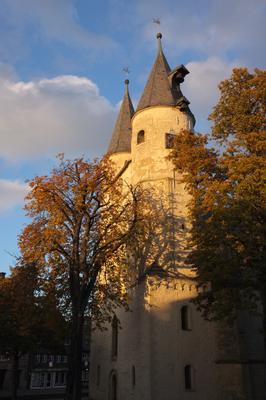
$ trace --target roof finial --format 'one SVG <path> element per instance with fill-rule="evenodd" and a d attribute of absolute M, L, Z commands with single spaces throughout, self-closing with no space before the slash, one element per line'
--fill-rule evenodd
<path fill-rule="evenodd" d="M 122 70 L 126 76 L 128 76 L 130 72 L 129 68 L 128 66 L 124 66 Z M 124 82 L 125 84 L 125 91 L 128 95 L 128 88 L 129 80 L 127 79 L 126 78 Z"/>
<path fill-rule="evenodd" d="M 128 93 L 128 89 L 129 81 L 128 79 L 125 79 L 124 84 L 125 82 L 125 89 L 126 93 Z"/>
<path fill-rule="evenodd" d="M 156 38 L 157 36 L 158 44 L 158 49 L 160 53 L 162 50 L 161 37 L 162 39 L 162 33 L 158 32 L 160 33 L 157 33 Z"/>

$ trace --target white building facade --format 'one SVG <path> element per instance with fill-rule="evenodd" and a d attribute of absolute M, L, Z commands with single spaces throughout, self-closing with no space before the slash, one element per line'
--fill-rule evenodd
<path fill-rule="evenodd" d="M 169 66 L 161 47 L 161 34 L 158 34 L 158 53 L 154 64 L 136 111 L 135 112 L 128 92 L 128 81 L 126 81 L 126 91 L 108 150 L 119 171 L 123 171 L 123 179 L 132 185 L 142 182 L 156 188 L 170 201 L 175 221 L 175 248 L 177 271 L 176 276 L 163 273 L 163 266 L 157 265 L 151 269 L 141 283 L 132 290 L 130 307 L 131 311 L 116 310 L 116 316 L 106 332 L 95 331 L 91 334 L 90 391 L 91 400 L 231 400 L 262 400 L 266 398 L 265 379 L 265 352 L 260 320 L 243 315 L 234 328 L 227 328 L 204 320 L 190 301 L 193 297 L 197 296 L 197 286 L 191 271 L 182 265 L 185 252 L 184 246 L 189 230 L 188 213 L 187 209 L 188 197 L 181 179 L 168 158 L 171 148 L 173 135 L 177 135 L 183 129 L 193 130 L 195 119 L 189 108 L 189 103 L 182 93 L 180 87 L 188 71 L 182 64 L 172 70 Z M 119 328 L 117 318 L 120 322 Z"/>

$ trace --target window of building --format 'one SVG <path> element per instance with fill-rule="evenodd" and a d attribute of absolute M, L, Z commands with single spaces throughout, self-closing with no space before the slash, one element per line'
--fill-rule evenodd
<path fill-rule="evenodd" d="M 41 361 L 41 353 L 40 355 L 39 353 L 35 355 L 35 359 L 36 363 L 40 363 Z"/>
<path fill-rule="evenodd" d="M 145 134 L 144 130 L 140 130 L 137 135 L 137 144 L 140 144 L 144 142 L 145 140 Z"/>
<path fill-rule="evenodd" d="M 100 378 L 101 372 L 99 364 L 97 367 L 97 376 L 96 383 L 97 381 L 97 386 L 100 386 Z"/>
<path fill-rule="evenodd" d="M 0 390 L 3 389 L 4 382 L 6 373 L 6 369 L 0 369 Z"/>
<path fill-rule="evenodd" d="M 11 358 L 9 358 L 9 354 L 7 353 L 2 353 L 4 354 L 0 354 L 0 361 L 7 361 Z"/>
<path fill-rule="evenodd" d="M 132 366 L 132 386 L 134 387 L 136 384 L 136 373 L 135 366 Z"/>
<path fill-rule="evenodd" d="M 61 355 L 57 355 L 56 357 L 56 361 L 57 363 L 61 363 L 62 357 Z"/>
<path fill-rule="evenodd" d="M 62 361 L 63 363 L 67 363 L 68 359 L 67 355 L 63 355 L 62 357 Z"/>
<path fill-rule="evenodd" d="M 41 357 L 42 363 L 46 363 L 47 361 L 47 354 L 42 354 L 42 359 Z"/>
<path fill-rule="evenodd" d="M 117 400 L 117 377 L 115 371 L 112 371 L 110 377 L 110 391 L 109 396 L 110 400 Z"/>
<path fill-rule="evenodd" d="M 116 357 L 117 356 L 118 344 L 118 321 L 116 316 L 114 316 L 112 320 L 112 357 Z"/>
<path fill-rule="evenodd" d="M 87 368 L 86 370 L 82 370 L 82 382 L 88 382 L 89 378 L 89 372 Z"/>
<path fill-rule="evenodd" d="M 82 360 L 84 361 L 89 360 L 89 354 L 87 353 L 82 353 Z"/>
<path fill-rule="evenodd" d="M 181 312 L 180 310 L 181 316 L 181 326 L 182 330 L 187 330 L 185 331 L 191 330 L 191 315 L 190 308 L 186 305 L 185 305 L 181 307 Z"/>
<path fill-rule="evenodd" d="M 52 373 L 50 372 L 33 372 L 31 376 L 31 388 L 37 388 L 35 389 L 42 388 L 51 388 L 52 386 Z"/>
<path fill-rule="evenodd" d="M 165 136 L 165 148 L 168 149 L 172 149 L 174 145 L 174 140 L 176 135 L 171 133 L 166 133 Z"/>
<path fill-rule="evenodd" d="M 67 376 L 67 372 L 65 371 L 55 371 L 54 384 L 55 387 L 65 387 L 66 385 Z"/>
<path fill-rule="evenodd" d="M 118 320 L 116 316 L 114 316 L 112 322 L 112 356 L 113 358 L 117 357 L 118 349 Z"/>
<path fill-rule="evenodd" d="M 191 366 L 192 365 L 186 365 L 184 368 L 184 379 L 185 389 L 188 390 L 192 390 L 193 388 L 193 370 Z"/>

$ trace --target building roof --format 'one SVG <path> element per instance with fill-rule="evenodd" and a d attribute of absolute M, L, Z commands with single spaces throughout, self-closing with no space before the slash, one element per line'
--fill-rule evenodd
<path fill-rule="evenodd" d="M 173 105 L 176 103 L 173 95 L 171 87 L 169 82 L 168 75 L 170 74 L 171 70 L 162 49 L 161 43 L 161 39 L 162 35 L 159 33 L 157 34 L 158 46 L 158 54 L 149 77 L 143 93 L 139 102 L 137 109 L 137 111 L 143 109 L 147 107 L 158 105 Z"/>
<path fill-rule="evenodd" d="M 177 106 L 182 111 L 189 113 L 195 122 L 194 117 L 189 108 L 189 101 L 184 97 L 180 88 L 180 83 L 184 82 L 184 78 L 189 72 L 185 66 L 181 64 L 172 70 L 169 65 L 163 52 L 161 43 L 162 33 L 157 33 L 158 47 L 158 53 L 146 85 L 136 110 L 137 111 L 144 109 L 151 106 L 162 105 L 170 105 Z"/>
<path fill-rule="evenodd" d="M 113 131 L 111 141 L 108 149 L 108 153 L 131 152 L 131 133 L 132 132 L 131 125 L 131 119 L 134 114 L 134 108 L 129 94 L 128 87 L 129 81 L 125 79 L 125 92 L 118 117 Z"/>

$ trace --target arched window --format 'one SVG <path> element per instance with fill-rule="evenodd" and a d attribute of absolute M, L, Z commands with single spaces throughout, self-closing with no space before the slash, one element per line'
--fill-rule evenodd
<path fill-rule="evenodd" d="M 185 365 L 184 370 L 184 381 L 185 389 L 188 390 L 192 390 L 193 388 L 193 370 L 191 366 L 192 365 Z"/>
<path fill-rule="evenodd" d="M 116 316 L 114 316 L 112 322 L 112 356 L 113 358 L 117 357 L 118 349 L 118 320 Z"/>
<path fill-rule="evenodd" d="M 144 130 L 140 130 L 137 135 L 137 144 L 140 144 L 144 142 L 145 140 L 145 134 Z"/>
<path fill-rule="evenodd" d="M 181 329 L 186 331 L 191 330 L 191 315 L 190 308 L 186 305 L 185 305 L 181 307 L 181 312 L 180 310 L 181 318 Z"/>
<path fill-rule="evenodd" d="M 136 373 L 135 366 L 132 366 L 132 386 L 134 387 L 136 384 Z"/>

